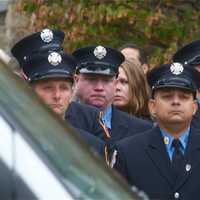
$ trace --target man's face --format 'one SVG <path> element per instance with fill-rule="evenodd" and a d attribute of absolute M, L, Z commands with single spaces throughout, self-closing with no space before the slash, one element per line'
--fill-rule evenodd
<path fill-rule="evenodd" d="M 127 58 L 131 58 L 135 59 L 141 64 L 139 60 L 139 51 L 137 49 L 131 48 L 126 48 L 122 50 L 121 49 L 121 53 Z"/>
<path fill-rule="evenodd" d="M 171 88 L 163 88 L 155 91 L 154 98 L 149 101 L 149 108 L 150 112 L 156 119 L 161 125 L 173 125 L 186 124 L 186 127 L 190 122 L 191 120 L 193 115 L 195 114 L 197 109 L 197 105 L 196 100 L 194 100 L 193 94 L 190 92 L 186 90 Z"/>
<path fill-rule="evenodd" d="M 116 82 L 116 77 L 106 75 L 92 74 L 80 74 L 75 76 L 76 90 L 76 95 L 80 100 L 82 102 L 96 107 L 102 110 L 105 110 L 108 106 L 112 104 L 114 97 Z"/>
<path fill-rule="evenodd" d="M 122 50 L 121 49 L 121 53 L 125 56 L 126 59 L 131 59 L 129 60 L 133 59 L 137 61 L 141 66 L 144 72 L 145 75 L 148 71 L 149 69 L 149 67 L 147 63 L 145 63 L 141 64 L 143 63 L 141 63 L 139 57 L 140 57 L 139 52 L 138 50 L 133 48 L 128 48 L 128 47 L 126 48 Z"/>
<path fill-rule="evenodd" d="M 46 104 L 56 113 L 62 117 L 64 117 L 65 112 L 68 107 L 72 94 L 72 84 L 70 80 L 62 78 L 56 78 L 54 79 L 46 79 L 37 81 L 33 83 L 33 88 L 37 94 L 44 102 Z"/>
<path fill-rule="evenodd" d="M 119 67 L 119 73 L 117 79 L 116 89 L 114 101 L 114 105 L 118 107 L 122 107 L 126 106 L 129 102 L 129 86 L 128 79 L 123 68 Z"/>

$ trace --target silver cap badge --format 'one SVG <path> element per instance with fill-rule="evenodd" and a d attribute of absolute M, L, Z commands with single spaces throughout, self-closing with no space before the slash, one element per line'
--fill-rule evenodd
<path fill-rule="evenodd" d="M 60 54 L 56 52 L 53 52 L 49 54 L 48 59 L 49 63 L 53 65 L 54 66 L 56 66 L 60 64 L 62 60 L 62 58 Z"/>
<path fill-rule="evenodd" d="M 171 73 L 175 75 L 180 75 L 183 71 L 184 69 L 182 64 L 180 63 L 172 63 L 170 67 Z"/>
<path fill-rule="evenodd" d="M 94 50 L 94 52 L 93 52 L 96 58 L 97 57 L 99 59 L 101 59 L 105 57 L 107 53 L 106 49 L 102 46 L 97 46 Z"/>
<path fill-rule="evenodd" d="M 52 41 L 53 39 L 53 32 L 49 29 L 43 29 L 40 34 L 41 39 L 46 43 L 48 43 Z"/>

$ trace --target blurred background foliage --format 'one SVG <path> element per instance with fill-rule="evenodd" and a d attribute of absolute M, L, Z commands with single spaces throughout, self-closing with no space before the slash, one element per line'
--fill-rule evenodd
<path fill-rule="evenodd" d="M 38 31 L 45 27 L 55 28 L 63 30 L 65 33 L 65 47 L 66 51 L 70 52 L 79 47 L 90 44 L 99 44 L 111 46 L 117 48 L 126 43 L 134 43 L 145 49 L 146 52 L 149 57 L 149 63 L 153 66 L 160 63 L 166 62 L 170 59 L 172 54 L 181 46 L 195 39 L 199 39 L 200 25 L 200 0 L 20 0 L 17 5 L 17 12 L 25 14 L 31 20 L 26 30 L 33 31 Z"/>

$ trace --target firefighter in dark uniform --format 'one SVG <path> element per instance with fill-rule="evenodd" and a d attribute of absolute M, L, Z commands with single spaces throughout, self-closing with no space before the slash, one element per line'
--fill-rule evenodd
<path fill-rule="evenodd" d="M 104 142 L 94 135 L 103 131 L 98 123 L 99 112 L 96 110 L 88 106 L 84 106 L 74 103 L 69 103 L 72 95 L 73 75 L 76 64 L 76 60 L 72 56 L 65 53 L 62 48 L 62 44 L 64 39 L 64 32 L 56 30 L 45 29 L 40 32 L 35 33 L 26 37 L 20 41 L 12 48 L 11 52 L 18 61 L 22 69 L 23 75 L 26 80 L 32 87 L 41 99 L 56 113 L 62 118 L 68 120 L 72 126 L 76 128 L 82 137 L 90 144 L 95 147 L 96 150 L 102 154 L 104 153 Z"/>
<path fill-rule="evenodd" d="M 118 70 L 119 67 L 124 60 L 125 59 L 122 53 L 117 50 L 113 48 L 99 45 L 91 45 L 76 50 L 71 54 L 77 59 L 78 63 L 76 70 L 75 79 L 75 88 L 76 93 L 75 96 L 77 101 L 85 104 L 94 106 L 101 110 L 100 123 L 104 130 L 104 134 L 97 137 L 102 138 L 107 144 L 108 148 L 106 152 L 107 162 L 110 163 L 110 157 L 112 154 L 114 144 L 118 141 L 125 138 L 152 128 L 152 123 L 142 119 L 137 118 L 119 110 L 112 105 L 114 98 L 115 93 Z"/>
<path fill-rule="evenodd" d="M 118 74 L 118 69 L 121 64 L 125 59 L 122 53 L 117 50 L 113 48 L 97 45 L 92 45 L 94 46 L 89 46 L 78 49 L 73 52 L 74 57 L 78 60 L 78 65 L 76 71 L 75 81 L 76 89 L 76 100 L 83 103 L 99 108 L 102 112 L 101 118 L 103 123 L 107 129 L 104 139 L 107 138 L 113 143 L 119 140 L 137 133 L 147 130 L 152 127 L 152 124 L 146 121 L 129 115 L 115 108 L 112 104 L 115 92 L 116 79 Z"/>
<path fill-rule="evenodd" d="M 198 199 L 200 195 L 200 132 L 191 125 L 191 120 L 197 109 L 196 92 L 199 75 L 196 71 L 189 66 L 178 63 L 166 64 L 152 70 L 148 75 L 148 81 L 152 89 L 152 97 L 149 101 L 149 106 L 151 114 L 156 118 L 158 125 L 149 131 L 137 135 L 119 142 L 117 146 L 113 162 L 114 167 L 126 178 L 130 185 L 133 185 L 146 192 L 150 199 L 163 199 L 161 200 L 178 199 L 186 200 L 193 199 Z"/>
<path fill-rule="evenodd" d="M 200 71 L 200 40 L 195 40 L 188 44 L 187 44 L 181 48 L 173 55 L 172 59 L 174 62 L 178 62 L 183 64 L 188 64 L 192 67 L 196 69 L 198 71 Z M 198 105 L 198 109 L 195 116 L 194 117 L 192 121 L 192 125 L 196 127 L 196 128 L 200 128 L 200 85 L 198 86 L 197 95 Z"/>

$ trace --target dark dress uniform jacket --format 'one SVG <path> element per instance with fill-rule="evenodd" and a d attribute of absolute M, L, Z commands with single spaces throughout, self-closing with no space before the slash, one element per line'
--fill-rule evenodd
<path fill-rule="evenodd" d="M 196 113 L 193 118 L 192 122 L 192 126 L 196 128 L 200 129 L 200 105 L 198 102 L 198 109 Z"/>
<path fill-rule="evenodd" d="M 111 136 L 114 141 L 117 141 L 130 136 L 134 135 L 138 133 L 143 132 L 152 128 L 153 125 L 154 124 L 149 121 L 138 118 L 130 115 L 126 113 L 119 110 L 113 106 L 112 108 L 111 129 Z"/>
<path fill-rule="evenodd" d="M 149 195 L 150 199 L 179 199 L 174 197 L 175 196 L 182 200 L 193 200 L 200 199 L 200 134 L 199 130 L 192 128 L 189 137 L 188 143 L 185 154 L 185 162 L 184 166 L 180 170 L 180 174 L 181 174 L 176 183 L 175 183 L 172 171 L 171 170 L 171 163 L 168 154 L 158 127 L 154 127 L 153 129 L 149 131 L 124 140 L 118 143 L 117 147 L 118 147 L 117 161 L 114 166 L 128 181 L 130 185 L 134 185 L 140 189 L 144 191 Z"/>
<path fill-rule="evenodd" d="M 99 111 L 96 109 L 90 106 L 80 104 L 76 102 L 71 102 L 67 110 L 65 115 L 65 119 L 69 122 L 71 126 L 75 128 L 76 130 L 81 136 L 85 141 L 87 143 L 95 149 L 98 153 L 102 155 L 104 154 L 104 150 L 105 142 L 98 138 L 96 135 L 100 135 L 103 134 L 103 130 L 100 126 L 98 120 L 99 115 Z"/>
<path fill-rule="evenodd" d="M 74 127 L 84 130 L 90 133 L 91 134 L 98 136 L 103 134 L 103 130 L 100 125 L 98 121 L 99 119 L 99 110 L 91 106 L 83 104 L 81 104 L 77 102 L 72 102 L 70 103 L 65 115 L 65 119 Z"/>
<path fill-rule="evenodd" d="M 75 128 L 75 129 L 77 132 L 78 133 L 79 133 L 82 139 L 89 145 L 98 153 L 103 156 L 104 156 L 104 154 L 105 142 L 97 137 L 89 133 L 84 130 Z"/>

